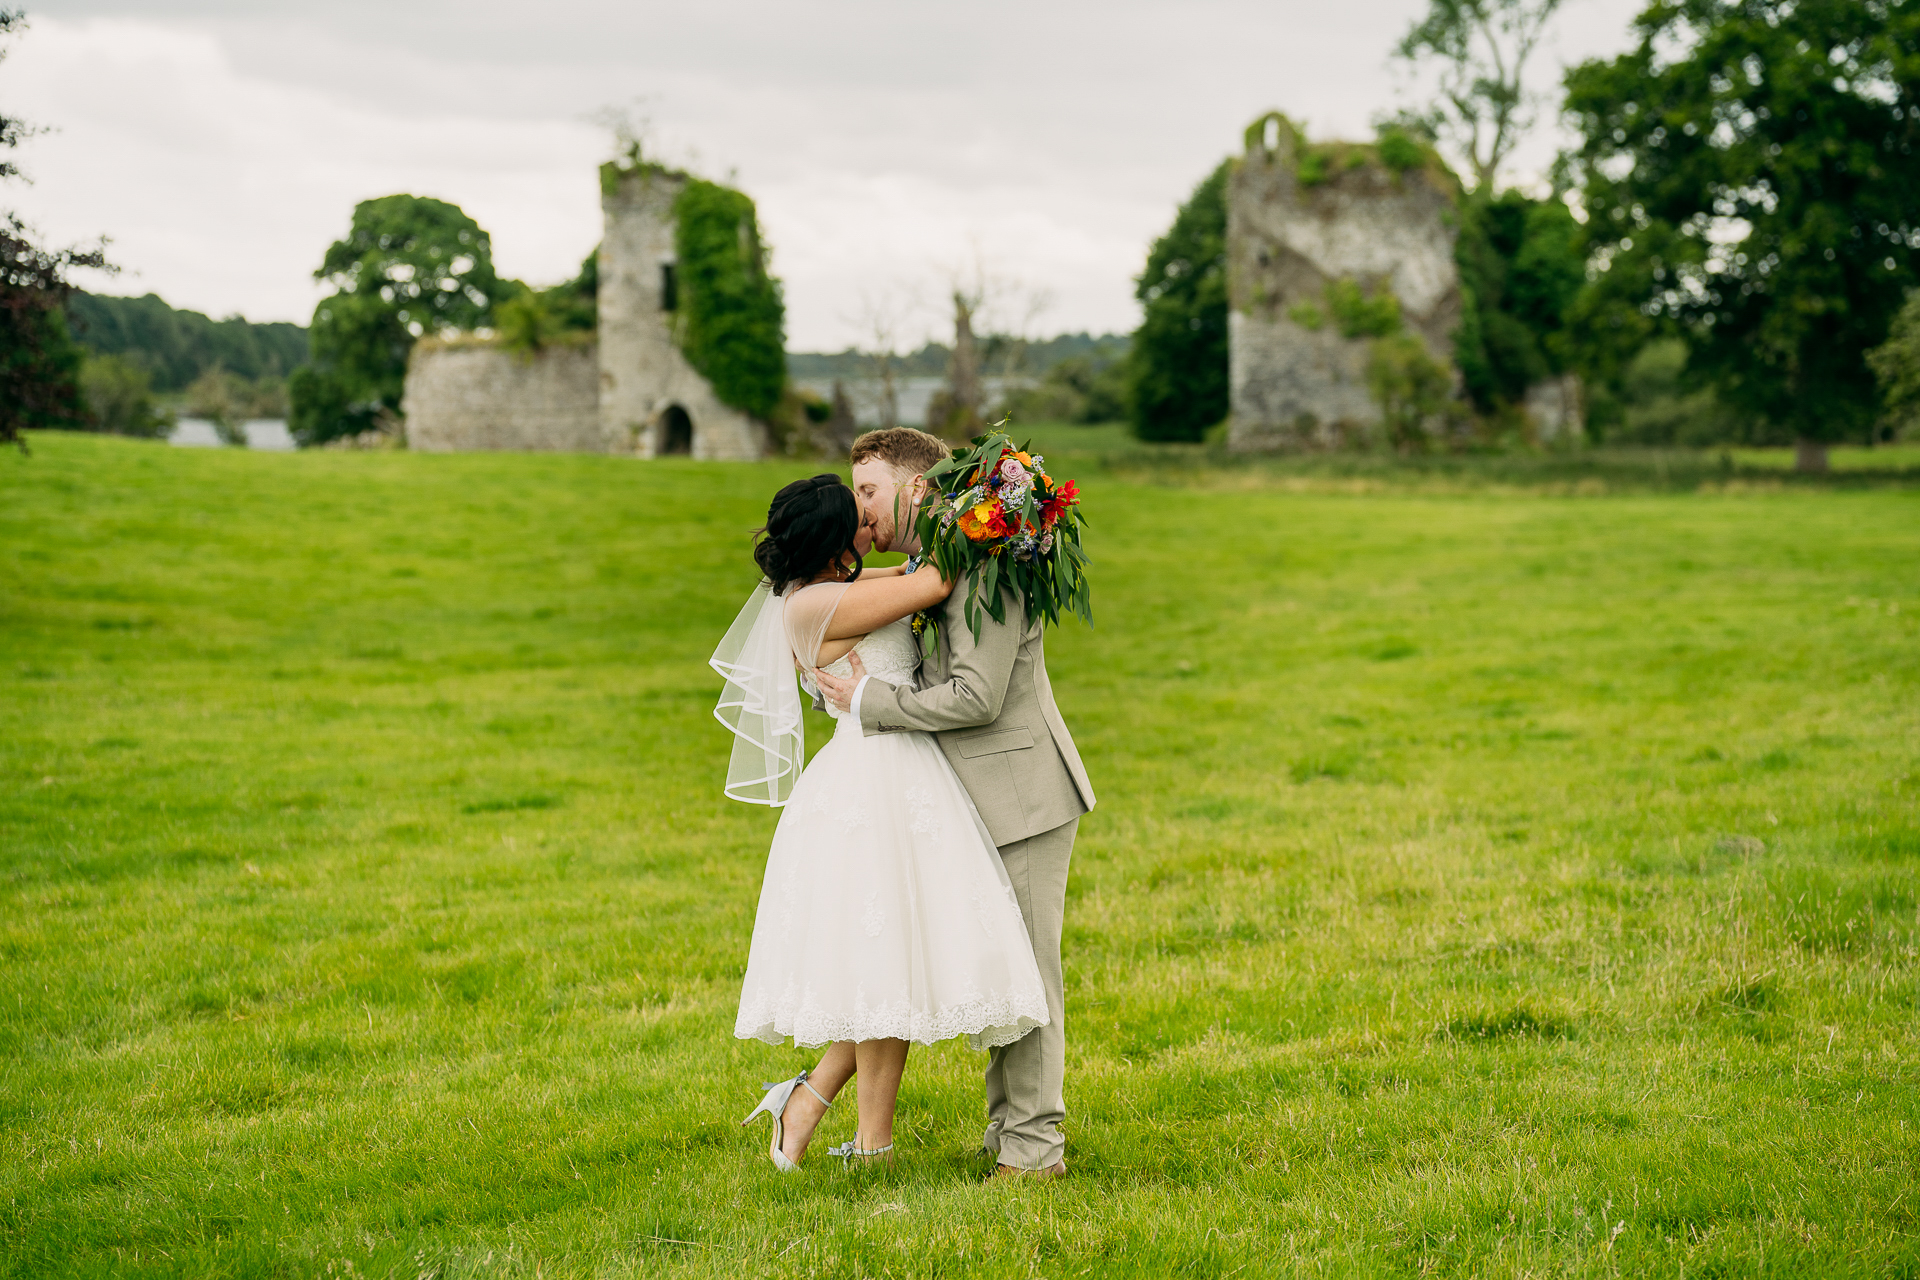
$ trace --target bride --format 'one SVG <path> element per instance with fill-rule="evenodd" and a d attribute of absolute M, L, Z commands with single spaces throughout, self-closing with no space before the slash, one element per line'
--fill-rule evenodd
<path fill-rule="evenodd" d="M 834 474 L 787 484 L 775 497 L 754 556 L 765 576 L 711 660 L 728 683 L 715 714 L 737 734 L 726 789 L 732 798 L 783 808 L 769 852 L 737 1018 L 735 1036 L 829 1048 L 812 1069 L 771 1086 L 743 1125 L 765 1112 L 772 1118 L 771 1161 L 782 1171 L 796 1171 L 816 1127 L 844 1084 L 857 1074 L 858 1136 L 832 1152 L 849 1160 L 890 1160 L 895 1103 L 910 1046 L 965 1035 L 976 1050 L 1008 1044 L 1049 1020 L 1044 991 L 1010 881 L 974 805 L 931 735 L 915 731 L 863 736 L 859 722 L 838 712 L 835 736 L 801 771 L 804 743 L 795 668 L 845 673 L 851 652 L 876 676 L 911 685 L 919 656 L 908 618 L 943 601 L 952 589 L 932 567 L 862 570 L 861 555 L 871 541 L 853 492 Z"/>

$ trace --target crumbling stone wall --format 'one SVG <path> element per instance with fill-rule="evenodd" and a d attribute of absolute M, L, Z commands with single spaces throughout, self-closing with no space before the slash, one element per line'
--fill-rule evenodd
<path fill-rule="evenodd" d="M 518 354 L 486 342 L 422 340 L 415 345 L 408 365 L 402 404 L 408 448 L 432 452 L 496 450 L 519 451 L 602 452 L 599 398 L 600 362 L 594 344 L 552 346 L 533 354 Z"/>
<path fill-rule="evenodd" d="M 683 450 L 703 459 L 748 460 L 763 456 L 770 446 L 764 426 L 718 399 L 704 377 L 689 363 L 672 338 L 677 306 L 674 200 L 686 183 L 684 176 L 643 165 L 627 172 L 612 171 L 603 191 L 604 233 L 599 252 L 598 332 L 600 372 L 600 435 L 604 451 L 650 457 Z"/>
<path fill-rule="evenodd" d="M 1396 173 L 1369 148 L 1347 147 L 1313 156 L 1306 171 L 1318 181 L 1302 180 L 1303 141 L 1285 118 L 1276 114 L 1255 122 L 1229 183 L 1228 236 L 1231 447 L 1237 450 L 1332 448 L 1366 439 L 1378 430 L 1382 415 L 1365 382 L 1370 338 L 1346 334 L 1328 306 L 1328 288 L 1346 282 L 1371 298 L 1389 290 L 1398 303 L 1401 321 L 1437 361 L 1452 367 L 1452 334 L 1463 312 L 1454 254 L 1454 184 L 1438 167 L 1416 164 Z"/>

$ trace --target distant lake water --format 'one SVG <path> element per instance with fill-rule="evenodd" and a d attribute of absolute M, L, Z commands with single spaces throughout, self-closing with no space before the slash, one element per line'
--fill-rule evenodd
<path fill-rule="evenodd" d="M 904 376 L 896 379 L 895 388 L 899 422 L 908 425 L 924 425 L 932 397 L 946 386 L 946 378 L 933 376 Z M 845 378 L 840 380 L 853 410 L 856 422 L 861 427 L 878 426 L 881 421 L 882 384 L 878 378 Z M 988 406 L 997 403 L 1011 387 L 1030 385 L 1033 379 L 990 376 L 982 379 L 982 390 Z M 806 377 L 793 379 L 794 386 L 825 399 L 831 399 L 835 379 Z"/>
<path fill-rule="evenodd" d="M 289 431 L 285 419 L 247 420 L 242 426 L 248 448 L 263 451 L 294 451 L 297 446 Z M 169 444 L 181 447 L 224 447 L 224 442 L 212 421 L 194 418 L 181 418 L 167 439 Z"/>

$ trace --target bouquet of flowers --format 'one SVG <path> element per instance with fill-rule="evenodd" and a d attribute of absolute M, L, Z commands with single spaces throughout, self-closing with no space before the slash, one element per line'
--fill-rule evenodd
<path fill-rule="evenodd" d="M 956 587 L 965 579 L 963 615 L 977 641 L 985 615 L 1003 623 L 1005 610 L 1002 588 L 1009 586 L 1023 595 L 1028 612 L 1057 625 L 1062 609 L 1091 622 L 1090 595 L 1079 531 L 1084 522 L 1075 483 L 1058 484 L 1044 469 L 1042 457 L 1014 445 L 1007 433 L 996 428 L 930 469 L 924 476 L 931 490 L 916 522 L 922 551 Z M 933 652 L 936 638 L 934 615 L 922 613 L 913 624 L 927 654 Z"/>

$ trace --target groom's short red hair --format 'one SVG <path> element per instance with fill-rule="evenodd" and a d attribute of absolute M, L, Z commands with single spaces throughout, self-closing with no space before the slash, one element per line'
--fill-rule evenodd
<path fill-rule="evenodd" d="M 895 427 L 870 431 L 859 436 L 852 445 L 849 465 L 857 465 L 874 457 L 887 464 L 902 479 L 923 473 L 948 456 L 948 448 L 939 438 L 921 430 L 904 427 Z"/>

